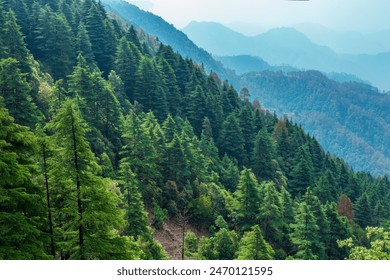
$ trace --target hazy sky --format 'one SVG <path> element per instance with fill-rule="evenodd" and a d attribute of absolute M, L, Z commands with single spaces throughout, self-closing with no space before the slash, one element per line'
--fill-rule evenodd
<path fill-rule="evenodd" d="M 127 0 L 160 16 L 180 29 L 193 20 L 200 21 L 214 21 L 229 24 L 237 22 L 242 22 L 249 23 L 266 28 L 274 27 L 289 26 L 300 23 L 312 22 L 321 24 L 329 28 L 341 31 L 353 30 L 365 32 L 377 31 L 390 28 L 390 0 L 318 0 L 300 1 L 278 0 L 151 0 L 147 1 L 135 0 Z"/>

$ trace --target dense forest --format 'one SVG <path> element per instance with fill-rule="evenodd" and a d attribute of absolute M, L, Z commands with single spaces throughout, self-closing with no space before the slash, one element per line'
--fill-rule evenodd
<path fill-rule="evenodd" d="M 267 108 L 272 108 L 279 113 L 284 112 L 293 117 L 294 121 L 301 122 L 304 129 L 314 136 L 325 149 L 341 157 L 357 170 L 369 171 L 375 175 L 390 175 L 390 127 L 390 117 L 388 113 L 390 106 L 390 95 L 381 93 L 374 87 L 358 82 L 337 82 L 317 71 L 299 71 L 284 73 L 280 71 L 264 71 L 255 73 L 248 73 L 240 76 L 235 82 L 239 85 L 247 87 L 254 97 L 259 98 Z"/>
<path fill-rule="evenodd" d="M 258 100 L 250 104 L 247 90 L 237 91 L 214 72 L 207 74 L 202 67 L 174 52 L 170 46 L 164 45 L 121 21 L 118 16 L 107 14 L 101 2 L 69 0 L 0 0 L 0 259 L 169 259 L 169 254 L 153 236 L 172 220 L 178 222 L 184 229 L 190 225 L 206 233 L 201 236 L 187 230 L 182 239 L 182 259 L 389 259 L 390 182 L 387 177 L 374 177 L 368 173 L 354 172 L 343 160 L 325 152 L 316 140 L 288 118 L 280 119 L 262 108 Z"/>

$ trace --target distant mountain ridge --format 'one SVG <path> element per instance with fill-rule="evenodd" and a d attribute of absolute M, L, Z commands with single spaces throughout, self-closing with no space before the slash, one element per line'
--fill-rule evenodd
<path fill-rule="evenodd" d="M 356 31 L 338 32 L 318 24 L 308 23 L 294 25 L 294 28 L 306 35 L 316 44 L 325 45 L 329 47 L 337 53 L 360 54 L 369 54 L 374 55 L 379 53 L 388 52 L 390 49 L 390 29 L 364 34 Z"/>
<path fill-rule="evenodd" d="M 207 72 L 213 71 L 218 73 L 223 76 L 225 69 L 214 60 L 210 54 L 196 45 L 182 32 L 178 30 L 171 24 L 170 24 L 160 17 L 152 13 L 144 11 L 136 6 L 122 0 L 102 0 L 102 3 L 105 5 L 106 9 L 113 12 L 129 23 L 144 30 L 148 34 L 155 36 L 163 43 L 170 46 L 184 57 L 190 58 L 199 64 L 202 64 Z"/>
<path fill-rule="evenodd" d="M 232 30 L 218 23 L 200 22 L 192 22 L 182 30 L 196 43 L 201 47 L 218 56 L 250 55 L 260 57 L 272 65 L 288 64 L 294 67 L 318 70 L 326 72 L 339 72 L 350 73 L 370 82 L 381 89 L 386 90 L 390 90 L 390 52 L 373 55 L 338 54 L 328 47 L 319 45 L 312 42 L 307 36 L 293 28 L 276 28 L 256 36 L 246 36 Z"/>

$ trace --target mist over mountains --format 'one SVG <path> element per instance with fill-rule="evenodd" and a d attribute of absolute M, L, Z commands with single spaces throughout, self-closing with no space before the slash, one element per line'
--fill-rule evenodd
<path fill-rule="evenodd" d="M 353 74 L 364 80 L 368 81 L 380 89 L 386 91 L 390 90 L 390 47 L 388 47 L 388 51 L 375 54 L 356 54 L 356 47 L 353 53 L 337 53 L 329 47 L 314 43 L 304 34 L 293 28 L 275 28 L 256 36 L 246 36 L 238 32 L 232 30 L 218 23 L 210 22 L 192 22 L 182 30 L 199 46 L 207 50 L 215 55 L 225 56 L 248 55 L 257 56 L 261 58 L 271 65 L 283 65 L 287 64 L 294 67 L 307 69 L 308 70 L 313 69 L 325 72 L 337 72 Z M 376 50 L 384 50 L 385 47 L 383 47 Z M 365 41 L 363 37 L 362 39 L 357 41 Z M 382 43 L 385 45 L 385 39 Z M 356 40 L 350 43 L 357 42 Z"/>

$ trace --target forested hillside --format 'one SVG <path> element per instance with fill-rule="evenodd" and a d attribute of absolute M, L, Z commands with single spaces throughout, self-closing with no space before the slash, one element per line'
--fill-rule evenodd
<path fill-rule="evenodd" d="M 367 173 L 354 173 L 346 162 L 325 152 L 316 140 L 287 118 L 280 119 L 261 108 L 259 102 L 250 103 L 246 89 L 238 92 L 212 72 L 207 76 L 202 67 L 175 53 L 169 45 L 157 45 L 115 17 L 108 17 L 101 3 L 93 0 L 16 0 L 0 0 L 0 259 L 166 259 L 170 257 L 152 235 L 165 227 L 167 222 L 174 221 L 184 229 L 189 225 L 202 229 L 206 233 L 203 237 L 187 231 L 183 241 L 183 259 L 300 259 L 389 258 L 389 245 L 377 246 L 378 242 L 388 239 L 390 183 L 387 177 L 374 177 Z"/>
<path fill-rule="evenodd" d="M 301 122 L 303 127 L 318 139 L 325 149 L 341 157 L 351 164 L 356 170 L 369 170 L 376 175 L 390 174 L 390 118 L 389 114 L 390 102 L 390 96 L 386 94 L 381 94 L 377 89 L 365 84 L 354 82 L 340 83 L 330 79 L 318 71 L 301 71 L 287 73 L 266 71 L 255 73 L 250 73 L 242 75 L 236 80 L 236 84 L 247 87 L 255 98 L 259 98 L 265 107 L 272 108 L 279 113 L 284 112 L 293 117 L 295 121 Z"/>
<path fill-rule="evenodd" d="M 175 52 L 179 52 L 182 56 L 191 58 L 195 61 L 201 61 L 203 66 L 207 72 L 213 71 L 219 73 L 219 75 L 225 75 L 225 70 L 221 64 L 215 61 L 211 55 L 203 49 L 200 48 L 196 45 L 182 32 L 178 30 L 171 24 L 170 24 L 160 17 L 151 13 L 140 9 L 134 5 L 122 0 L 102 0 L 102 3 L 106 6 L 108 11 L 114 13 L 124 19 L 128 24 L 133 25 L 137 28 L 141 28 L 143 31 L 156 37 L 164 44 L 171 46 Z"/>

